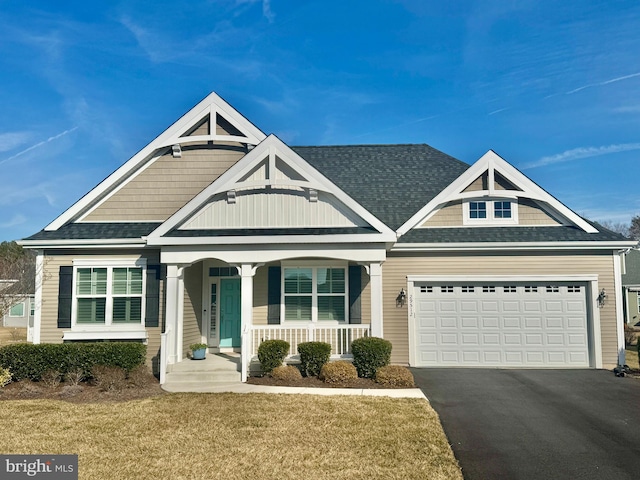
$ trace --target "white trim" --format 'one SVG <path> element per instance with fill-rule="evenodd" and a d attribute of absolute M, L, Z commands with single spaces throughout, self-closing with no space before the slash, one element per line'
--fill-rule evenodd
<path fill-rule="evenodd" d="M 462 201 L 463 215 L 463 226 L 491 226 L 518 225 L 518 202 L 512 198 L 503 197 L 501 198 L 497 197 L 487 198 L 473 196 Z M 511 205 L 511 217 L 507 218 L 495 218 L 495 203 L 508 201 Z M 486 218 L 470 218 L 470 202 L 484 202 L 486 207 Z"/>
<path fill-rule="evenodd" d="M 384 303 L 383 300 L 384 295 L 383 286 L 383 280 L 382 263 L 372 263 L 368 266 L 367 273 L 369 273 L 371 294 L 371 316 L 370 320 L 371 336 L 383 338 L 384 331 L 383 310 Z"/>
<path fill-rule="evenodd" d="M 615 303 L 617 335 L 618 364 L 623 365 L 625 364 L 625 350 L 626 342 L 624 332 L 624 323 L 622 299 L 620 294 L 622 291 L 621 268 L 621 260 L 620 256 L 615 251 L 613 254 L 614 280 L 614 292 L 608 293 L 608 296 L 613 295 L 615 296 Z"/>
<path fill-rule="evenodd" d="M 365 233 L 361 234 L 339 234 L 317 235 L 285 235 L 271 236 L 267 235 L 253 236 L 214 236 L 208 237 L 204 236 L 184 237 L 148 237 L 147 244 L 151 246 L 208 245 L 212 244 L 223 245 L 236 245 L 240 244 L 247 245 L 264 243 L 265 244 L 273 244 L 275 240 L 280 244 L 291 244 L 295 243 L 316 244 L 339 243 L 395 243 L 396 237 L 394 233 L 380 233 L 374 234 Z"/>
<path fill-rule="evenodd" d="M 620 241 L 612 242 L 608 241 L 606 242 L 588 241 L 590 242 L 572 241 L 572 242 L 481 242 L 472 243 L 470 242 L 456 243 L 419 243 L 395 244 L 391 249 L 392 252 L 403 251 L 476 251 L 508 250 L 512 251 L 527 250 L 608 250 L 620 248 L 629 243 Z"/>
<path fill-rule="evenodd" d="M 44 229 L 48 231 L 56 230 L 74 218 L 97 200 L 151 157 L 158 149 L 189 141 L 189 137 L 179 137 L 207 115 L 211 116 L 212 112 L 221 112 L 224 118 L 246 135 L 245 141 L 250 144 L 257 144 L 265 138 L 265 134 L 216 94 L 212 92 L 140 151 L 97 186 L 48 225 Z M 238 137 L 234 137 L 234 141 L 242 141 Z M 215 128 L 215 117 L 212 127 Z"/>
<path fill-rule="evenodd" d="M 63 340 L 123 340 L 127 339 L 146 340 L 148 339 L 148 334 L 145 329 L 117 330 L 111 329 L 107 330 L 103 329 L 76 331 L 63 331 Z"/>
<path fill-rule="evenodd" d="M 20 245 L 29 248 L 47 248 L 62 247 L 85 248 L 138 248 L 146 246 L 145 240 L 127 239 L 84 239 L 62 240 L 49 240 L 43 239 L 41 240 L 23 240 L 16 242 Z"/>
<path fill-rule="evenodd" d="M 18 302 L 17 302 L 10 306 L 8 312 L 7 316 L 11 318 L 24 318 L 25 316 L 29 316 L 24 314 L 26 310 L 25 301 L 23 300 Z M 18 315 L 14 315 L 10 312 L 13 308 L 18 306 L 19 305 L 23 306 L 22 307 L 22 314 Z"/>
<path fill-rule="evenodd" d="M 422 282 L 447 282 L 458 283 L 463 282 L 467 283 L 484 282 L 530 282 L 534 283 L 553 282 L 575 282 L 586 283 L 585 301 L 587 308 L 587 324 L 590 337 L 589 345 L 594 345 L 589 349 L 590 357 L 589 362 L 592 368 L 602 368 L 602 342 L 599 310 L 597 306 L 598 284 L 598 274 L 575 274 L 571 275 L 463 275 L 407 275 L 407 298 L 408 311 L 407 315 L 409 338 L 409 359 L 410 365 L 418 365 L 418 353 L 414 343 L 416 339 L 415 322 L 415 283 Z"/>
<path fill-rule="evenodd" d="M 397 230 L 399 237 L 424 222 L 426 217 L 435 209 L 442 205 L 451 201 L 472 196 L 481 196 L 485 194 L 497 197 L 512 194 L 517 196 L 541 201 L 547 204 L 568 220 L 586 232 L 597 234 L 598 230 L 544 190 L 490 149 L 467 170 L 417 212 Z M 490 178 L 494 176 L 496 168 L 505 179 L 523 191 L 513 191 L 495 190 L 493 184 L 489 183 L 489 190 L 483 191 L 463 192 L 468 186 L 487 170 Z"/>
<path fill-rule="evenodd" d="M 98 259 L 73 259 L 73 267 L 113 267 L 117 268 L 122 267 L 146 267 L 147 263 L 147 259 L 143 257 L 135 259 L 128 258 Z"/>
<path fill-rule="evenodd" d="M 36 255 L 35 297 L 34 295 L 35 306 L 32 343 L 39 344 L 41 340 L 42 310 L 42 292 L 44 277 L 44 250 L 37 250 Z"/>
<path fill-rule="evenodd" d="M 182 237 L 163 237 L 171 230 L 186 220 L 206 205 L 209 199 L 216 194 L 235 189 L 243 188 L 244 184 L 241 180 L 256 166 L 268 158 L 277 156 L 307 180 L 299 185 L 331 194 L 366 222 L 380 232 L 379 234 L 345 235 L 345 237 L 354 236 L 361 240 L 366 237 L 389 239 L 395 242 L 396 236 L 393 231 L 345 193 L 275 136 L 271 134 L 257 146 L 220 176 L 210 185 L 197 195 L 148 236 L 147 240 L 149 245 L 178 244 L 191 243 L 194 239 Z M 277 182 L 275 178 L 264 180 L 263 185 L 282 184 L 292 184 L 291 180 Z M 260 241 L 273 242 L 273 237 L 257 237 L 266 239 Z M 278 242 L 287 241 L 288 236 L 278 237 Z M 327 236 L 318 236 L 318 241 L 326 241 Z M 214 241 L 219 242 L 229 238 L 221 239 L 216 237 Z M 243 237 L 234 237 L 233 243 L 238 243 L 237 238 Z M 205 239 L 200 237 L 195 239 L 197 241 Z M 311 241 L 305 236 L 305 241 Z M 252 243 L 256 243 L 255 236 Z"/>

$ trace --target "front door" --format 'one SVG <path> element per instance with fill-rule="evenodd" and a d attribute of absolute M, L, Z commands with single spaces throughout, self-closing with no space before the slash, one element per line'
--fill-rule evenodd
<path fill-rule="evenodd" d="M 220 347 L 241 347 L 241 314 L 240 279 L 221 279 L 220 284 Z"/>

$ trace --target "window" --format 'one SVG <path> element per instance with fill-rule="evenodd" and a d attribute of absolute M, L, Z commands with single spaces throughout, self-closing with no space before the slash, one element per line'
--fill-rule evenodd
<path fill-rule="evenodd" d="M 464 293 L 473 293 L 474 291 L 474 287 L 472 286 L 462 286 L 461 288 L 461 292 Z"/>
<path fill-rule="evenodd" d="M 9 311 L 9 316 L 12 317 L 23 317 L 24 315 L 24 308 L 25 306 L 23 301 L 12 306 L 11 307 Z"/>
<path fill-rule="evenodd" d="M 469 218 L 474 219 L 483 219 L 487 218 L 486 202 L 469 202 Z"/>
<path fill-rule="evenodd" d="M 35 302 L 32 298 L 30 301 L 30 316 L 33 317 L 35 313 Z"/>
<path fill-rule="evenodd" d="M 517 287 L 513 285 L 508 285 L 510 286 L 504 286 L 504 293 L 516 293 L 517 291 Z"/>
<path fill-rule="evenodd" d="M 482 287 L 483 291 L 483 293 L 494 293 L 496 292 L 496 288 L 497 287 L 493 286 L 486 285 Z"/>
<path fill-rule="evenodd" d="M 283 284 L 284 321 L 334 321 L 345 322 L 347 318 L 347 296 L 346 267 L 329 267 L 302 266 L 298 267 L 284 267 Z"/>
<path fill-rule="evenodd" d="M 490 225 L 517 224 L 517 202 L 512 200 L 501 199 L 499 200 L 471 200 L 463 202 L 464 224 L 469 225 Z"/>
<path fill-rule="evenodd" d="M 511 218 L 511 201 L 495 201 L 494 204 L 494 218 L 497 219 L 507 218 Z"/>
<path fill-rule="evenodd" d="M 75 325 L 86 327 L 94 326 L 125 325 L 140 326 L 144 318 L 143 312 L 144 270 L 143 265 L 129 266 L 98 266 L 82 265 L 75 269 L 74 303 L 72 316 Z"/>

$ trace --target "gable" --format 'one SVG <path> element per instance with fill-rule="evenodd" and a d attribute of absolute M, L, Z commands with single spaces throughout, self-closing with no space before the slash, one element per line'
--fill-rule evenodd
<path fill-rule="evenodd" d="M 413 229 L 444 228 L 488 228 L 492 227 L 567 226 L 577 228 L 587 233 L 598 233 L 597 229 L 565 206 L 493 152 L 491 150 L 480 159 L 419 211 L 397 231 L 403 236 Z"/>
<path fill-rule="evenodd" d="M 378 241 L 395 240 L 395 234 L 386 226 L 276 137 L 271 135 L 192 200 L 149 236 L 149 242 L 163 244 L 176 237 L 228 236 L 267 235 L 323 235 L 358 234 L 362 233 L 384 235 Z"/>

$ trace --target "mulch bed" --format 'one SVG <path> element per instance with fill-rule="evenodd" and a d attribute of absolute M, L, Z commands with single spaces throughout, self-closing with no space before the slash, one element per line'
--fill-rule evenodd
<path fill-rule="evenodd" d="M 340 384 L 334 384 L 326 383 L 316 377 L 304 377 L 299 380 L 291 381 L 280 381 L 266 375 L 262 377 L 249 377 L 247 383 L 256 385 L 277 386 L 297 387 L 306 388 L 350 388 L 359 389 L 406 388 L 404 387 L 398 387 L 381 385 L 370 379 L 362 378 L 358 378 L 349 382 Z"/>

